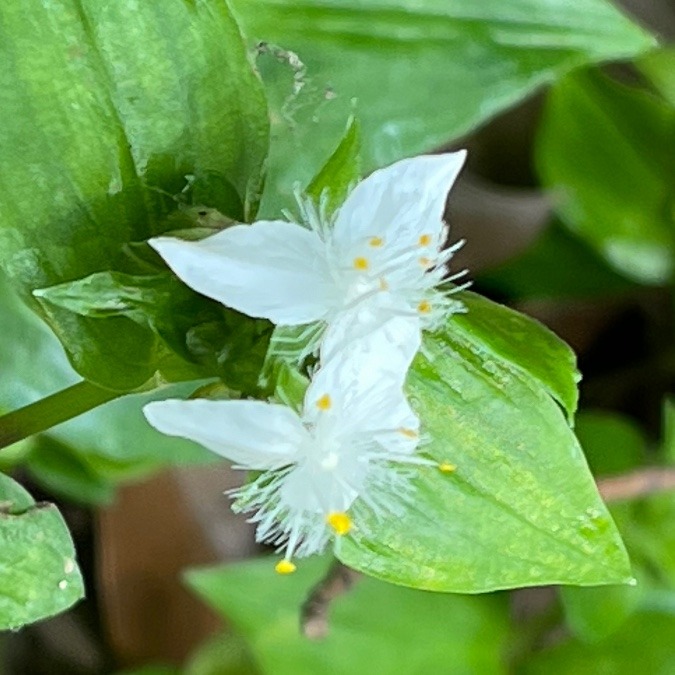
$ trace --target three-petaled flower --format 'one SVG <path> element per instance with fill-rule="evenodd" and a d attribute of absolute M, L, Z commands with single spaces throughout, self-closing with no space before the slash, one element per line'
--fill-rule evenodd
<path fill-rule="evenodd" d="M 399 347 L 411 360 L 419 347 L 421 327 L 436 327 L 451 313 L 462 310 L 462 305 L 436 288 L 445 280 L 448 262 L 457 246 L 444 249 L 447 231 L 443 219 L 446 197 L 464 163 L 466 152 L 459 152 L 406 159 L 373 173 L 355 187 L 333 218 L 325 219 L 312 207 L 303 210 L 308 222 L 304 225 L 283 221 L 259 221 L 249 225 L 235 225 L 197 242 L 168 237 L 153 238 L 150 242 L 181 280 L 193 289 L 251 317 L 266 318 L 280 326 L 293 326 L 317 322 L 326 323 L 325 345 L 338 348 L 395 317 L 408 321 L 408 329 L 402 327 Z"/>
<path fill-rule="evenodd" d="M 352 527 L 352 517 L 349 512 L 356 500 L 379 516 L 395 514 L 411 490 L 409 465 L 434 463 L 414 454 L 418 443 L 419 424 L 403 393 L 399 363 L 385 365 L 377 343 L 372 341 L 373 352 L 366 348 L 337 355 L 321 366 L 307 390 L 302 411 L 298 413 L 286 406 L 258 401 L 172 400 L 149 403 L 144 410 L 147 420 L 162 433 L 190 439 L 231 460 L 237 468 L 261 472 L 259 476 L 234 492 L 235 510 L 255 512 L 251 520 L 257 523 L 257 540 L 275 544 L 286 553 L 276 568 L 281 573 L 293 572 L 292 556 L 303 556 L 322 551 L 332 536 L 346 535 Z"/>

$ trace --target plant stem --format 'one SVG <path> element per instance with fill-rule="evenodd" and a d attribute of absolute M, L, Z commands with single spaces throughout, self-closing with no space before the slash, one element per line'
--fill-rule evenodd
<path fill-rule="evenodd" d="M 102 404 L 119 397 L 123 393 L 104 389 L 84 380 L 31 404 L 0 417 L 0 449 L 4 448 L 37 433 L 42 432 L 56 425 L 78 416 Z"/>

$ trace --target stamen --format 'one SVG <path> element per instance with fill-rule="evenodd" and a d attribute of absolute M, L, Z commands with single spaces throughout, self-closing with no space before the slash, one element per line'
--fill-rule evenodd
<path fill-rule="evenodd" d="M 296 566 L 292 561 L 285 559 L 281 559 L 275 566 L 275 570 L 278 574 L 283 575 L 287 575 L 291 574 L 297 570 Z"/>
<path fill-rule="evenodd" d="M 316 405 L 319 410 L 326 411 L 330 409 L 332 405 L 332 401 L 329 394 L 325 394 L 317 400 Z"/>
<path fill-rule="evenodd" d="M 419 238 L 418 242 L 420 246 L 425 247 L 430 245 L 431 241 L 431 235 L 427 234 L 422 234 Z"/>
<path fill-rule="evenodd" d="M 403 427 L 398 429 L 398 432 L 404 436 L 413 439 L 418 437 L 418 433 L 413 429 L 407 428 L 403 428 Z"/>
<path fill-rule="evenodd" d="M 333 529 L 338 536 L 345 536 L 351 529 L 352 525 L 352 521 L 349 515 L 343 512 L 334 512 L 327 515 L 326 520 L 327 524 Z"/>
<path fill-rule="evenodd" d="M 418 304 L 417 308 L 418 312 L 425 314 L 429 313 L 430 312 L 432 307 L 430 302 L 426 300 L 423 300 Z"/>
<path fill-rule="evenodd" d="M 389 289 L 389 285 L 385 278 L 384 277 L 380 277 L 379 282 L 379 288 L 381 291 L 385 291 Z"/>
<path fill-rule="evenodd" d="M 430 266 L 432 262 L 430 258 L 426 257 L 421 257 L 420 259 L 419 257 L 419 262 L 422 267 L 426 269 Z"/>
<path fill-rule="evenodd" d="M 451 473 L 455 472 L 457 468 L 454 464 L 446 462 L 443 462 L 438 464 L 438 469 L 443 473 Z"/>
<path fill-rule="evenodd" d="M 380 237 L 374 236 L 369 239 L 369 244 L 370 246 L 375 248 L 380 247 L 384 244 L 384 239 Z"/>
<path fill-rule="evenodd" d="M 369 267 L 369 262 L 367 258 L 363 257 L 356 257 L 353 262 L 353 265 L 356 270 L 363 271 L 367 270 Z"/>

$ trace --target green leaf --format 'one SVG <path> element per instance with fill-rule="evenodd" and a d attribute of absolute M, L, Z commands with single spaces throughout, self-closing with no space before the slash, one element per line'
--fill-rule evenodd
<path fill-rule="evenodd" d="M 546 83 L 584 63 L 636 56 L 653 46 L 656 41 L 603 0 L 483 0 L 474 3 L 463 0 L 302 0 L 234 0 L 233 7 L 248 36 L 257 43 L 258 63 L 267 85 L 272 109 L 272 154 L 264 211 L 274 216 L 295 181 L 308 182 L 341 136 L 345 120 L 356 110 L 363 129 L 363 159 L 365 172 L 407 156 L 434 149 L 460 137 Z"/>
<path fill-rule="evenodd" d="M 623 544 L 599 495 L 580 448 L 556 400 L 564 403 L 568 413 L 573 409 L 576 372 L 570 350 L 537 322 L 470 294 L 462 295 L 469 312 L 449 319 L 446 332 L 426 335 L 407 382 L 409 397 L 430 440 L 422 451 L 439 463 L 453 463 L 457 468 L 451 475 L 430 467 L 421 468 L 413 497 L 400 516 L 382 521 L 356 511 L 354 534 L 341 540 L 335 553 L 345 564 L 387 581 L 431 590 L 473 593 L 522 586 L 552 584 L 592 585 L 630 582 L 631 576 Z"/>
<path fill-rule="evenodd" d="M 672 637 L 675 630 L 675 615 L 653 612 L 645 612 L 633 616 L 625 625 L 622 630 L 608 639 L 593 645 L 588 645 L 576 640 L 561 644 L 534 656 L 521 671 L 526 675 L 596 675 L 600 673 L 610 675 L 634 675 L 638 673 L 665 675 L 675 671 L 675 654 Z"/>
<path fill-rule="evenodd" d="M 192 443 L 160 434 L 147 424 L 141 412 L 142 405 L 150 400 L 188 396 L 196 386 L 192 383 L 159 389 L 152 394 L 142 394 L 125 396 L 53 428 L 48 435 L 48 444 L 59 443 L 69 446 L 62 460 L 49 460 L 60 463 L 63 474 L 50 476 L 49 486 L 66 495 L 70 489 L 65 483 L 66 477 L 73 489 L 76 475 L 70 471 L 72 455 L 92 473 L 92 481 L 87 489 L 82 488 L 81 494 L 94 497 L 104 483 L 116 483 L 124 479 L 137 478 L 163 466 L 211 462 L 212 455 Z M 0 409 L 12 410 L 33 402 L 73 384 L 79 379 L 70 366 L 56 337 L 3 283 L 0 275 L 0 323 L 3 328 L 3 338 L 0 342 L 0 369 L 12 382 L 12 387 L 0 387 Z M 34 452 L 36 458 L 35 477 L 44 478 L 45 458 L 41 446 L 43 435 L 27 442 L 21 454 L 30 468 Z M 77 476 L 84 478 L 83 473 L 78 471 Z"/>
<path fill-rule="evenodd" d="M 492 289 L 516 299 L 579 298 L 603 296 L 625 292 L 635 286 L 615 271 L 594 251 L 558 224 L 551 224 L 523 254 L 495 269 L 479 274 L 477 280 L 481 288 Z"/>
<path fill-rule="evenodd" d="M 107 271 L 94 274 L 82 279 L 36 290 L 34 294 L 43 305 L 60 307 L 79 315 L 99 319 L 110 317 L 125 317 L 139 325 L 148 328 L 155 335 L 155 344 L 152 349 L 153 367 L 165 381 L 181 381 L 220 376 L 230 387 L 248 393 L 255 392 L 272 328 L 269 323 L 244 316 L 194 292 L 169 272 L 141 276 Z"/>
<path fill-rule="evenodd" d="M 350 675 L 363 672 L 364 665 L 379 675 L 399 675 L 404 662 L 404 671 L 412 673 L 448 673 L 448 663 L 456 673 L 501 673 L 501 652 L 508 634 L 508 618 L 504 598 L 477 598 L 431 594 L 392 586 L 367 578 L 361 579 L 349 593 L 337 598 L 330 605 L 329 636 L 320 641 L 310 641 L 299 634 L 300 607 L 326 567 L 326 560 L 310 559 L 303 561 L 296 573 L 289 577 L 275 575 L 269 558 L 243 564 L 188 572 L 187 578 L 190 585 L 247 639 L 261 672 L 266 675 L 296 675 L 300 673 L 330 673 L 336 675 Z"/>
<path fill-rule="evenodd" d="M 4 474 L 0 474 L 0 630 L 14 629 L 64 611 L 84 596 L 84 588 L 80 572 L 75 561 L 75 550 L 65 522 L 54 505 L 42 503 L 38 504 L 16 483 Z"/>
<path fill-rule="evenodd" d="M 0 202 L 0 263 L 26 300 L 32 291 L 122 266 L 124 245 L 158 234 L 171 226 L 166 214 L 179 208 L 174 194 L 195 205 L 202 203 L 235 218 L 252 218 L 259 198 L 262 166 L 268 145 L 267 113 L 263 93 L 227 4 L 218 0 L 120 0 L 110 4 L 91 0 L 55 0 L 46 4 L 22 0 L 0 7 L 0 105 L 6 116 L 0 132 L 0 170 L 3 180 Z M 135 389 L 153 376 L 155 338 L 152 332 L 126 318 L 91 319 L 54 306 L 39 308 L 57 334 L 77 371 L 90 380 L 117 390 Z"/>
<path fill-rule="evenodd" d="M 543 120 L 537 150 L 538 167 L 543 181 L 557 195 L 559 215 L 566 225 L 624 275 L 641 283 L 660 284 L 672 279 L 675 251 L 675 212 L 672 190 L 672 177 L 675 173 L 675 159 L 672 150 L 675 139 L 675 110 L 647 93 L 621 85 L 595 72 L 581 72 L 564 79 L 550 93 Z"/>
<path fill-rule="evenodd" d="M 449 330 L 454 333 L 461 331 L 480 343 L 481 348 L 519 368 L 537 381 L 564 409 L 569 420 L 572 420 L 578 401 L 577 385 L 581 377 L 576 367 L 576 358 L 572 350 L 552 332 L 540 323 L 516 311 L 471 292 L 465 292 L 459 297 L 466 308 L 466 313 L 455 315 L 452 319 Z"/>
<path fill-rule="evenodd" d="M 352 117 L 348 124 L 347 129 L 339 145 L 307 187 L 306 194 L 313 198 L 315 202 L 320 203 L 323 194 L 326 194 L 326 210 L 328 214 L 334 213 L 346 198 L 350 189 L 361 177 L 360 161 L 361 139 L 358 122 Z"/>

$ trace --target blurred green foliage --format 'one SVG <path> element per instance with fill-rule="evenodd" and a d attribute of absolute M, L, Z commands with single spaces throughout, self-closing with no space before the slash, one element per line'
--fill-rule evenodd
<path fill-rule="evenodd" d="M 142 242 L 154 234 L 179 230 L 183 236 L 203 236 L 236 220 L 253 220 L 261 198 L 265 156 L 271 151 L 262 210 L 270 216 L 291 203 L 291 183 L 300 181 L 316 201 L 327 187 L 328 206 L 335 209 L 349 184 L 365 170 L 451 142 L 543 85 L 552 83 L 536 149 L 539 176 L 555 197 L 558 219 L 523 256 L 484 276 L 485 284 L 504 298 L 585 298 L 633 292 L 637 284 L 664 285 L 672 283 L 675 152 L 674 49 L 652 50 L 654 38 L 602 0 L 491 0 L 476 4 L 458 0 L 329 0 L 319 3 L 260 0 L 235 0 L 231 3 L 257 53 L 271 112 L 271 150 L 266 98 L 227 4 L 213 0 L 19 2 L 0 8 L 0 106 L 6 112 L 0 134 L 0 263 L 12 286 L 0 288 L 0 364 L 11 386 L 0 391 L 0 406 L 8 411 L 72 384 L 79 374 L 116 390 L 129 391 L 179 380 L 220 377 L 231 389 L 255 394 L 270 327 L 219 308 L 178 285 Z M 394 523 L 367 523 L 338 553 L 343 560 L 376 576 L 415 586 L 470 592 L 535 583 L 622 581 L 630 576 L 621 544 L 568 425 L 576 408 L 576 371 L 571 353 L 540 325 L 504 308 L 467 293 L 468 315 L 455 317 L 448 333 L 428 337 L 408 389 L 432 437 L 427 454 L 458 465 L 455 475 L 421 472 L 418 502 Z M 239 631 L 208 643 L 181 671 L 189 675 L 304 672 L 360 673 L 376 654 L 379 672 L 500 672 L 551 673 L 665 673 L 675 669 L 671 644 L 675 606 L 675 499 L 667 493 L 613 506 L 611 511 L 629 551 L 639 587 L 566 588 L 559 594 L 569 633 L 531 658 L 530 653 L 546 642 L 546 624 L 526 626 L 524 645 L 518 646 L 503 594 L 475 597 L 424 593 L 366 579 L 332 608 L 330 638 L 311 644 L 298 635 L 298 608 L 327 563 L 308 560 L 292 578 L 273 577 L 268 560 L 189 574 L 189 583 Z M 158 435 L 143 420 L 139 409 L 146 400 L 192 393 L 195 382 L 125 397 L 0 453 L 1 470 L 22 465 L 46 489 L 76 502 L 101 503 L 113 497 L 115 485 L 165 466 L 211 461 L 203 451 L 186 442 Z M 55 508 L 37 506 L 14 482 L 0 474 L 0 540 L 9 522 L 26 521 L 10 544 L 0 541 L 0 626 L 18 625 L 62 610 L 83 594 L 76 566 L 63 590 L 57 562 L 73 558 L 72 542 Z M 668 403 L 664 441 L 656 448 L 630 419 L 603 411 L 581 412 L 576 432 L 594 474 L 621 473 L 649 462 L 675 463 L 675 413 Z M 633 57 L 643 79 L 624 84 L 588 64 Z M 278 395 L 297 400 L 303 382 L 284 369 L 273 373 Z M 57 333 L 69 360 L 51 332 L 15 295 L 15 290 Z M 33 590 L 29 599 L 15 595 L 15 586 Z M 360 122 L 342 130 L 356 108 Z M 146 675 L 176 670 L 147 668 Z"/>

